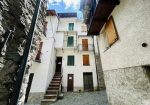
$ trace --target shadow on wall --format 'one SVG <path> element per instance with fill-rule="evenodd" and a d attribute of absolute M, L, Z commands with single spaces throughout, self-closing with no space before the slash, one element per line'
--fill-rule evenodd
<path fill-rule="evenodd" d="M 143 67 L 145 70 L 144 71 L 146 75 L 146 76 L 149 80 L 150 83 L 150 66 L 143 66 Z"/>

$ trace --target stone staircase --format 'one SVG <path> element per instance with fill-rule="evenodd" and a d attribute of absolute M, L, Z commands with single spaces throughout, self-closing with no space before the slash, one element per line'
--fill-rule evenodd
<path fill-rule="evenodd" d="M 59 96 L 59 94 L 61 90 L 61 80 L 62 78 L 61 73 L 56 72 L 47 90 L 44 96 L 44 98 L 41 103 L 41 105 L 45 105 L 51 103 L 56 102 Z"/>

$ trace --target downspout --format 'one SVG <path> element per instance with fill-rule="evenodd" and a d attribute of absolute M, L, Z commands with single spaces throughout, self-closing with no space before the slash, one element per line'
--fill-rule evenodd
<path fill-rule="evenodd" d="M 18 100 L 19 96 L 22 83 L 23 78 L 25 71 L 28 59 L 28 57 L 31 47 L 34 34 L 34 32 L 36 24 L 37 18 L 39 13 L 39 9 L 41 4 L 41 0 L 37 0 L 36 3 L 36 5 L 34 13 L 32 19 L 31 24 L 28 35 L 26 44 L 25 46 L 23 55 L 19 70 L 18 71 L 16 83 L 14 90 L 14 93 L 11 100 L 11 104 L 9 105 L 16 105 L 18 104 Z"/>

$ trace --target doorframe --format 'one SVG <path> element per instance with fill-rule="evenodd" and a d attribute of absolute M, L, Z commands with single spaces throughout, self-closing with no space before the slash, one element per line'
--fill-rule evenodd
<path fill-rule="evenodd" d="M 62 70 L 62 63 L 63 57 L 61 56 L 56 56 L 56 63 L 55 72 L 58 72 L 56 71 L 57 69 L 57 58 L 61 58 L 61 67 L 60 70 L 61 68 L 60 72 L 61 74 Z"/>

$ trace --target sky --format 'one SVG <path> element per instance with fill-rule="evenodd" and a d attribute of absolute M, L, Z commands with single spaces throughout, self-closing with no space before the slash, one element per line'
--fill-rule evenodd
<path fill-rule="evenodd" d="M 80 5 L 80 0 L 49 0 L 48 10 L 52 9 L 56 10 L 57 13 L 72 12 L 77 12 L 78 18 L 78 19 L 82 19 L 83 17 L 82 13 L 83 12 L 79 11 Z"/>

